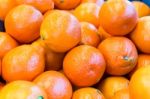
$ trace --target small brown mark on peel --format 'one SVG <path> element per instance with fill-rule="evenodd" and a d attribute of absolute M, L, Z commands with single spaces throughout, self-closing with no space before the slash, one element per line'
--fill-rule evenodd
<path fill-rule="evenodd" d="M 64 0 L 60 0 L 60 3 L 64 3 Z"/>

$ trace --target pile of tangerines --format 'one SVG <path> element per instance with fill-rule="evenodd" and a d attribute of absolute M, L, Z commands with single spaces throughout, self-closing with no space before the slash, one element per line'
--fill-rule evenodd
<path fill-rule="evenodd" d="M 2 80 L 0 82 L 0 99 L 150 99 L 150 15 L 150 8 L 145 4 L 139 1 L 131 2 L 127 0 L 109 0 L 105 1 L 101 0 L 0 0 L 0 20 L 4 22 L 5 31 L 0 31 L 0 75 Z"/>

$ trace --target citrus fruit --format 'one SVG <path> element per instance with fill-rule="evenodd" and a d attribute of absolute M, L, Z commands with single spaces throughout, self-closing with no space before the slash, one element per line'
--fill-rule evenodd
<path fill-rule="evenodd" d="M 45 90 L 48 96 L 48 99 L 71 99 L 72 95 L 72 87 L 69 81 L 62 73 L 55 71 L 47 71 L 43 73 L 36 78 L 34 79 L 36 80 L 32 81 L 41 87 Z"/>
<path fill-rule="evenodd" d="M 114 96 L 115 93 L 120 90 L 128 88 L 129 80 L 123 77 L 117 77 L 111 76 L 113 77 L 108 77 L 103 80 L 102 79 L 102 83 L 101 81 L 98 87 L 99 91 L 100 89 L 106 99 L 109 99 Z"/>
<path fill-rule="evenodd" d="M 139 54 L 138 57 L 138 61 L 135 68 L 129 73 L 130 78 L 134 73 L 136 71 L 140 68 L 146 66 L 150 65 L 150 55 L 148 54 Z"/>
<path fill-rule="evenodd" d="M 140 67 L 138 68 L 145 66 L 150 65 L 150 55 L 148 54 L 139 54 L 138 58 L 137 67 Z"/>
<path fill-rule="evenodd" d="M 149 6 L 142 2 L 138 1 L 134 1 L 132 2 L 133 4 L 134 5 L 139 17 L 147 16 L 150 15 L 150 10 Z"/>
<path fill-rule="evenodd" d="M 2 77 L 8 82 L 10 82 L 16 80 L 29 80 L 29 81 L 34 79 L 37 76 L 44 71 L 45 64 L 44 55 L 40 53 L 39 52 L 39 51 L 30 45 L 24 45 L 17 47 L 8 52 L 4 57 L 2 61 Z"/>
<path fill-rule="evenodd" d="M 125 89 L 123 89 L 116 92 L 112 98 L 109 99 L 130 99 L 129 93 L 129 89 L 127 88 Z"/>
<path fill-rule="evenodd" d="M 67 54 L 64 59 L 63 64 L 63 68 L 64 72 L 66 75 L 74 85 L 80 87 L 84 87 L 91 86 L 97 83 L 101 78 L 102 77 L 105 70 L 105 61 L 100 51 L 97 49 L 91 46 L 87 45 L 83 45 L 76 47 L 67 53 Z"/>
<path fill-rule="evenodd" d="M 51 12 L 53 13 L 49 13 L 44 19 L 42 23 L 40 32 L 41 36 L 41 37 L 45 42 L 48 47 L 55 52 L 65 52 L 69 50 L 75 46 L 80 42 L 81 36 L 81 27 L 79 22 L 73 15 L 68 12 L 64 11 L 57 10 L 53 11 Z"/>
<path fill-rule="evenodd" d="M 43 13 L 47 12 L 46 11 L 54 9 L 54 4 L 53 0 L 16 0 L 16 2 L 18 5 L 25 4 L 31 5 L 38 9 L 39 10 Z"/>
<path fill-rule="evenodd" d="M 62 68 L 64 56 L 65 56 L 65 53 L 59 53 L 55 52 L 48 48 L 45 50 L 47 50 L 46 53 L 46 61 L 45 65 L 46 63 L 45 70 L 60 70 Z"/>
<path fill-rule="evenodd" d="M 4 20 L 7 14 L 10 10 L 16 6 L 16 2 L 15 4 L 14 0 L 0 0 L 0 20 Z"/>
<path fill-rule="evenodd" d="M 87 22 L 81 22 L 81 39 L 80 44 L 90 45 L 96 47 L 97 47 L 100 42 L 100 37 L 99 37 L 97 28 L 93 25 Z"/>
<path fill-rule="evenodd" d="M 131 78 L 129 85 L 129 89 L 130 99 L 149 99 L 150 97 L 150 89 L 149 91 L 150 87 L 150 83 L 149 85 L 150 81 L 150 71 L 149 73 L 150 69 L 150 65 L 148 66 L 146 66 L 139 69 L 135 72 Z"/>
<path fill-rule="evenodd" d="M 12 36 L 14 38 L 21 43 L 29 43 L 33 41 L 38 38 L 40 34 L 39 35 L 40 31 L 40 26 L 42 22 L 43 18 L 43 17 L 40 11 L 39 11 L 35 8 L 29 5 L 22 4 L 24 5 L 20 5 L 16 7 L 11 10 L 10 11 L 7 15 L 5 19 L 5 24 L 6 32 Z"/>
<path fill-rule="evenodd" d="M 41 40 L 38 40 L 32 43 L 35 45 L 42 47 L 41 48 L 39 48 L 37 49 L 41 49 L 41 51 L 42 49 L 42 52 L 44 48 L 45 55 L 45 69 L 46 71 L 51 70 L 60 70 L 62 67 L 63 61 L 65 54 L 66 53 L 58 53 L 53 51 L 48 47 L 46 45 L 44 41 L 40 39 Z"/>
<path fill-rule="evenodd" d="M 108 38 L 101 42 L 99 46 L 98 47 L 98 48 L 102 53 L 103 54 L 106 61 L 106 71 L 108 74 L 115 75 L 124 75 L 130 72 L 135 66 L 137 62 L 138 54 L 135 46 L 132 42 L 132 41 L 127 38 L 123 37 L 112 37 Z"/>
<path fill-rule="evenodd" d="M 81 3 L 95 3 L 100 6 L 104 3 L 104 0 L 81 0 Z"/>
<path fill-rule="evenodd" d="M 0 58 L 2 59 L 7 52 L 14 48 L 18 46 L 18 44 L 12 37 L 7 34 L 3 32 L 0 32 Z"/>
<path fill-rule="evenodd" d="M 100 91 L 101 90 L 99 90 L 95 88 L 89 87 L 84 87 L 86 88 L 82 88 L 77 90 L 73 93 L 73 95 L 72 99 L 105 99 L 103 95 Z"/>
<path fill-rule="evenodd" d="M 150 21 L 150 16 L 147 16 L 140 18 L 137 25 L 135 29 L 130 35 L 131 39 L 135 44 L 137 47 L 141 52 L 150 54 L 150 27 L 149 29 Z"/>
<path fill-rule="evenodd" d="M 31 82 L 27 81 L 19 80 L 20 81 L 16 81 L 9 83 L 3 87 L 0 93 L 0 99 L 48 99 L 45 91 L 41 88 L 35 84 Z"/>
<path fill-rule="evenodd" d="M 103 4 L 99 13 L 99 22 L 102 27 L 103 27 L 106 32 L 112 35 L 122 36 L 127 34 L 131 32 L 135 27 L 137 23 L 138 17 L 138 16 L 134 7 L 132 3 L 127 0 L 109 0 L 111 1 L 107 1 Z"/>
<path fill-rule="evenodd" d="M 55 4 L 55 6 L 59 9 L 68 10 L 73 9 L 79 5 L 80 4 L 80 0 L 53 0 Z"/>
<path fill-rule="evenodd" d="M 74 13 L 73 14 L 77 17 L 80 22 L 88 22 L 92 24 L 97 27 L 99 26 L 99 22 L 98 19 L 99 21 L 99 16 L 100 6 L 96 5 L 98 4 L 90 3 L 84 3 L 75 8 Z"/>

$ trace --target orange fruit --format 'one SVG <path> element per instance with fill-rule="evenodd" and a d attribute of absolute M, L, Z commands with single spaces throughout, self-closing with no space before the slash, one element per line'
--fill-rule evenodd
<path fill-rule="evenodd" d="M 89 45 L 96 47 L 97 47 L 100 42 L 100 37 L 99 37 L 97 28 L 93 25 L 87 22 L 81 22 L 81 39 L 80 44 L 84 44 Z"/>
<path fill-rule="evenodd" d="M 90 87 L 84 87 L 86 88 L 82 88 L 77 90 L 73 93 L 73 95 L 72 99 L 105 99 L 103 95 L 100 91 L 100 90 Z"/>
<path fill-rule="evenodd" d="M 150 65 L 149 65 L 147 66 L 146 66 L 137 70 L 133 75 L 131 78 L 129 85 L 129 87 L 130 99 L 149 99 L 150 97 L 150 89 L 149 91 L 150 87 L 150 71 L 149 73 L 150 69 Z"/>
<path fill-rule="evenodd" d="M 138 57 L 138 61 L 135 68 L 129 73 L 130 78 L 134 73 L 136 71 L 140 68 L 146 66 L 150 65 L 150 55 L 148 54 L 139 54 Z"/>
<path fill-rule="evenodd" d="M 142 2 L 138 1 L 134 1 L 132 2 L 137 12 L 139 17 L 147 16 L 150 15 L 150 10 L 149 6 Z"/>
<path fill-rule="evenodd" d="M 34 79 L 37 76 L 44 71 L 45 64 L 44 59 L 44 55 L 42 54 L 36 49 L 30 45 L 23 45 L 18 47 L 17 47 L 8 52 L 4 57 L 2 61 L 2 77 L 8 82 L 16 80 L 29 80 L 29 81 Z"/>
<path fill-rule="evenodd" d="M 46 11 L 54 9 L 54 1 L 52 0 L 16 0 L 16 3 L 19 5 L 24 4 L 28 4 L 33 6 L 39 10 L 42 12 L 40 13 L 45 13 Z"/>
<path fill-rule="evenodd" d="M 150 65 L 150 55 L 148 54 L 139 54 L 138 59 L 137 65 L 136 66 L 140 68 L 141 67 L 148 65 Z"/>
<path fill-rule="evenodd" d="M 112 36 L 104 30 L 103 27 L 100 26 L 98 29 L 98 32 L 102 41 Z"/>
<path fill-rule="evenodd" d="M 117 91 L 111 99 L 130 99 L 129 93 L 129 89 L 127 88 L 125 89 L 124 89 Z"/>
<path fill-rule="evenodd" d="M 100 6 L 96 5 L 98 4 L 90 3 L 84 3 L 82 4 L 77 7 L 75 8 L 77 9 L 75 9 L 73 14 L 77 17 L 80 22 L 88 22 L 96 26 L 97 28 L 99 25 L 99 20 L 98 22 L 99 16 Z"/>
<path fill-rule="evenodd" d="M 73 9 L 79 5 L 80 4 L 80 0 L 53 0 L 55 4 L 55 6 L 59 9 L 68 10 Z"/>
<path fill-rule="evenodd" d="M 41 30 L 40 31 L 41 37 L 45 42 L 48 47 L 52 50 L 56 52 L 65 52 L 69 50 L 75 46 L 80 42 L 81 36 L 81 27 L 79 22 L 73 15 L 68 12 L 64 11 L 56 10 L 50 13 L 45 17 L 41 26 Z"/>
<path fill-rule="evenodd" d="M 107 1 L 103 4 L 99 13 L 99 20 L 100 24 L 104 29 L 106 32 L 112 35 L 116 35 L 121 36 L 125 35 L 131 32 L 135 27 L 137 23 L 138 17 L 138 16 L 134 7 L 128 0 L 110 0 L 112 1 Z"/>
<path fill-rule="evenodd" d="M 21 43 L 29 43 L 33 41 L 39 37 L 40 30 L 40 26 L 43 19 L 43 17 L 40 11 L 39 11 L 35 8 L 29 5 L 27 5 L 23 4 L 25 5 L 20 5 L 12 9 L 7 15 L 5 19 L 5 24 L 6 32 Z"/>
<path fill-rule="evenodd" d="M 48 48 L 45 50 L 47 50 L 46 53 L 46 61 L 45 65 L 46 63 L 45 70 L 60 70 L 62 68 L 64 56 L 65 56 L 65 53 L 58 53 L 53 51 Z"/>
<path fill-rule="evenodd" d="M 18 46 L 17 42 L 10 36 L 7 34 L 3 32 L 0 32 L 0 58 L 3 58 L 6 53 L 12 49 Z"/>
<path fill-rule="evenodd" d="M 41 88 L 35 84 L 31 82 L 19 80 L 20 81 L 16 81 L 9 83 L 3 87 L 0 93 L 0 99 L 48 99 L 45 91 Z"/>
<path fill-rule="evenodd" d="M 41 87 L 45 90 L 48 96 L 48 99 L 71 99 L 72 95 L 72 87 L 69 81 L 62 73 L 55 71 L 48 71 L 46 72 L 45 72 L 38 76 L 33 82 L 40 86 Z"/>
<path fill-rule="evenodd" d="M 135 46 L 132 42 L 132 41 L 127 38 L 123 37 L 111 37 L 109 38 L 108 38 L 101 42 L 99 46 L 98 47 L 98 48 L 102 53 L 103 54 L 105 59 L 106 59 L 106 71 L 108 74 L 115 75 L 124 75 L 130 72 L 135 66 L 137 62 L 138 54 Z"/>
<path fill-rule="evenodd" d="M 46 71 L 51 70 L 60 70 L 62 67 L 63 61 L 65 54 L 66 53 L 58 53 L 53 51 L 48 47 L 46 45 L 44 41 L 40 39 L 41 40 L 38 40 L 32 43 L 35 45 L 36 44 L 41 47 L 44 48 L 40 50 L 43 50 L 44 49 L 45 55 L 45 69 Z"/>
<path fill-rule="evenodd" d="M 74 85 L 80 87 L 84 87 L 91 86 L 97 83 L 101 78 L 102 77 L 105 70 L 105 61 L 100 51 L 97 49 L 91 46 L 87 45 L 83 45 L 76 47 L 69 52 L 67 54 L 64 59 L 63 64 L 63 68 L 64 72 L 66 75 Z"/>
<path fill-rule="evenodd" d="M 81 3 L 95 3 L 100 6 L 104 3 L 104 0 L 81 0 Z"/>
<path fill-rule="evenodd" d="M 101 81 L 98 87 L 99 91 L 100 89 L 101 91 L 105 97 L 107 99 L 109 99 L 114 96 L 114 94 L 118 91 L 123 89 L 128 88 L 129 80 L 123 77 L 115 77 L 111 76 L 113 77 L 109 77 L 105 78 L 102 82 Z"/>
<path fill-rule="evenodd" d="M 0 20 L 4 20 L 7 14 L 10 10 L 16 6 L 16 2 L 15 4 L 14 0 L 0 0 Z"/>
<path fill-rule="evenodd" d="M 137 25 L 135 29 L 130 35 L 131 39 L 135 44 L 140 51 L 146 53 L 150 54 L 150 27 L 149 29 L 150 21 L 150 17 L 148 16 L 140 18 Z"/>

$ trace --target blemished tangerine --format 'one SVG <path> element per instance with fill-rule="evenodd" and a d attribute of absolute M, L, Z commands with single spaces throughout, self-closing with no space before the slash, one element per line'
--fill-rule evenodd
<path fill-rule="evenodd" d="M 63 70 L 65 74 L 74 85 L 80 87 L 86 87 L 91 86 L 97 83 L 102 77 L 104 73 L 105 69 L 105 61 L 103 56 L 100 51 L 96 48 L 88 45 L 81 45 L 79 46 L 74 48 L 70 51 L 67 54 L 64 59 L 63 64 Z"/>
<path fill-rule="evenodd" d="M 104 57 L 106 61 L 106 71 L 108 74 L 115 75 L 124 75 L 130 72 L 135 66 L 137 62 L 138 57 L 138 53 L 136 48 L 133 42 L 129 39 L 125 37 L 111 37 L 109 38 L 108 38 L 104 40 L 99 44 L 98 48 L 104 56 Z"/>

